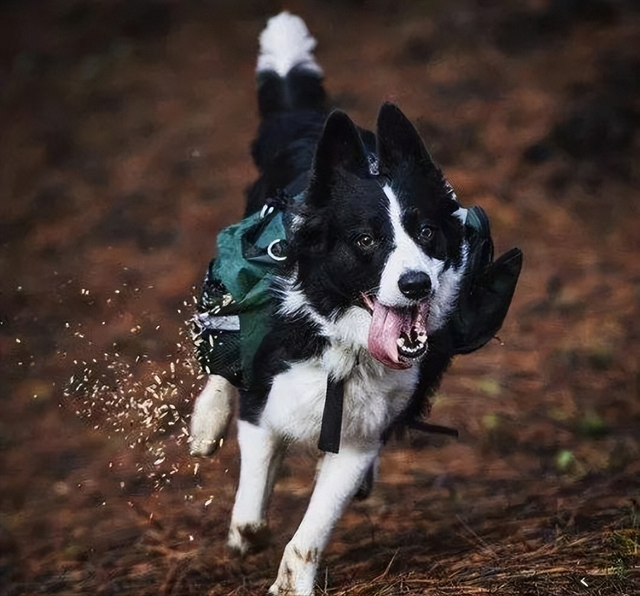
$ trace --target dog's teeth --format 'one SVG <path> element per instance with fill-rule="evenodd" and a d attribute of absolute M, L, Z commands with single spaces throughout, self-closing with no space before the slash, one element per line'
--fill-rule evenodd
<path fill-rule="evenodd" d="M 417 342 L 419 342 L 421 344 L 425 344 L 427 341 L 427 334 L 425 333 L 419 333 L 417 337 Z"/>
<path fill-rule="evenodd" d="M 398 347 L 402 348 L 405 346 L 405 342 L 404 338 L 400 337 L 402 338 L 398 338 L 396 344 L 397 342 Z"/>

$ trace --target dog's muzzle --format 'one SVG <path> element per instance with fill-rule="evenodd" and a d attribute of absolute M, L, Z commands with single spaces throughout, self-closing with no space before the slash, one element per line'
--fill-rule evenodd
<path fill-rule="evenodd" d="M 409 307 L 390 307 L 382 304 L 374 298 L 363 294 L 363 302 L 371 310 L 372 318 L 368 339 L 368 348 L 372 356 L 390 368 L 399 369 L 406 369 L 412 366 L 412 361 L 425 353 L 427 348 L 427 325 L 430 308 L 429 300 L 425 299 L 420 301 Z"/>

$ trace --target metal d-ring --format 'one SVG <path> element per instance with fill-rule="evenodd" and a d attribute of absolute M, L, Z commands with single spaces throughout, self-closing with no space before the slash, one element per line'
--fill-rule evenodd
<path fill-rule="evenodd" d="M 287 259 L 286 255 L 282 256 L 277 256 L 279 255 L 274 254 L 274 247 L 278 246 L 281 242 L 281 239 L 276 239 L 269 244 L 267 248 L 267 253 L 273 260 L 278 261 L 283 261 Z"/>

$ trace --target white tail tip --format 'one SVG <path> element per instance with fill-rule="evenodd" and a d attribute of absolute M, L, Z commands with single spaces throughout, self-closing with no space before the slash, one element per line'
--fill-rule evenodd
<path fill-rule="evenodd" d="M 301 66 L 322 76 L 322 69 L 316 62 L 312 52 L 316 45 L 316 41 L 310 34 L 303 20 L 297 16 L 285 11 L 269 19 L 266 27 L 260 35 L 260 52 L 257 63 L 256 72 L 274 71 L 283 78 L 294 66 Z"/>

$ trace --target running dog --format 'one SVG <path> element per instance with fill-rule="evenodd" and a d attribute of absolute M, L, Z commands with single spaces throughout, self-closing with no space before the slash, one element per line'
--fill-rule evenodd
<path fill-rule="evenodd" d="M 312 52 L 316 43 L 300 18 L 284 12 L 270 20 L 260 37 L 260 52 L 257 63 L 258 100 L 261 122 L 252 153 L 260 176 L 249 190 L 245 215 L 252 227 L 241 243 L 254 242 L 275 212 L 280 214 L 287 237 L 268 244 L 264 259 L 272 258 L 275 267 L 259 282 L 266 286 L 258 324 L 248 324 L 250 309 L 227 310 L 239 300 L 215 274 L 221 263 L 216 260 L 206 279 L 199 313 L 195 316 L 196 341 L 208 382 L 195 404 L 191 425 L 191 453 L 209 455 L 223 438 L 239 391 L 238 438 L 241 455 L 240 478 L 229 531 L 228 546 L 242 554 L 264 547 L 268 538 L 266 509 L 286 446 L 296 442 L 316 444 L 324 451 L 310 502 L 300 525 L 285 549 L 271 595 L 312 595 L 318 564 L 336 523 L 353 496 L 365 497 L 370 492 L 379 451 L 395 427 L 411 425 L 440 430 L 420 421 L 454 354 L 472 351 L 492 337 L 506 315 L 520 267 L 521 253 L 516 249 L 494 262 L 488 224 L 481 209 L 465 209 L 427 150 L 417 131 L 396 105 L 384 103 L 379 111 L 376 134 L 360 128 L 342 111 L 327 112 L 322 70 Z M 219 364 L 234 337 L 244 355 L 232 366 Z M 255 343 L 246 358 L 247 336 Z M 507 275 L 507 290 L 496 289 Z M 479 225 L 468 225 L 472 213 Z M 218 298 L 217 307 L 205 298 Z"/>

